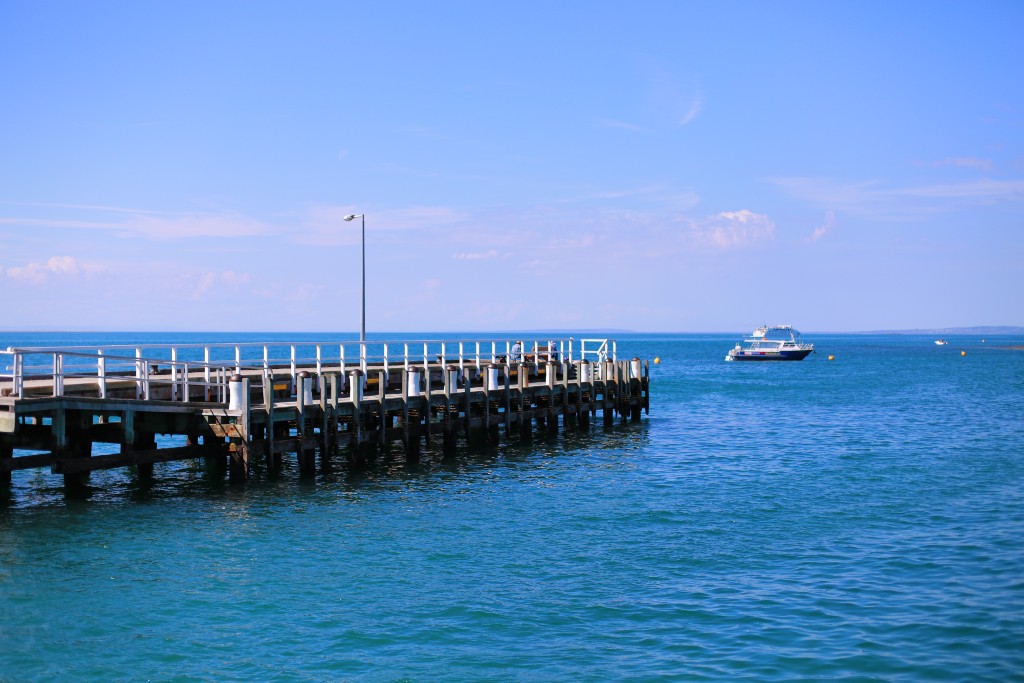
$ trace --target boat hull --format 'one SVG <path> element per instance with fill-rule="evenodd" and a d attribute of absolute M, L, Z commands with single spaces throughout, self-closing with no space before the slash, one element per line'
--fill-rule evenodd
<path fill-rule="evenodd" d="M 731 351 L 727 360 L 736 361 L 798 361 L 802 360 L 812 353 L 814 349 L 803 349 L 799 350 L 771 351 Z"/>

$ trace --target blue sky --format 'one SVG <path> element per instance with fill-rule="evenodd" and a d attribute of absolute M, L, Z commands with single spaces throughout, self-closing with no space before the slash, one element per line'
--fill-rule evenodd
<path fill-rule="evenodd" d="M 367 329 L 376 332 L 615 328 L 648 331 L 734 331 L 774 322 L 820 331 L 1024 324 L 1024 5 L 1017 3 L 693 3 L 689 2 L 439 3 L 42 3 L 2 0 L 0 9 L 0 329 L 357 331 L 360 305 L 359 226 L 344 214 L 367 214 Z"/>

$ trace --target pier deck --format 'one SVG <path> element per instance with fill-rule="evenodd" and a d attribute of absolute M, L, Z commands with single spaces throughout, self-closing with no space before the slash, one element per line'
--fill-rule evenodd
<path fill-rule="evenodd" d="M 600 413 L 606 425 L 617 415 L 636 421 L 649 406 L 649 366 L 639 359 L 617 360 L 615 341 L 567 339 L 529 344 L 518 354 L 511 340 L 195 345 L 168 347 L 160 352 L 139 347 L 108 347 L 100 349 L 10 349 L 0 352 L 0 485 L 16 470 L 47 467 L 71 486 L 82 485 L 92 470 L 134 466 L 142 477 L 152 476 L 153 463 L 201 458 L 225 465 L 233 480 L 246 480 L 256 458 L 272 471 L 282 467 L 284 457 L 294 454 L 301 475 L 328 469 L 343 456 L 352 467 L 364 464 L 369 450 L 400 441 L 408 459 L 417 459 L 422 445 L 437 438 L 446 452 L 455 448 L 458 440 L 478 433 L 495 443 L 502 433 L 529 439 L 535 430 L 557 431 L 560 422 L 585 427 Z M 157 434 L 185 436 L 184 446 L 157 448 Z M 93 443 L 119 444 L 119 453 L 93 455 Z M 346 363 L 346 348 L 356 351 L 356 362 Z"/>

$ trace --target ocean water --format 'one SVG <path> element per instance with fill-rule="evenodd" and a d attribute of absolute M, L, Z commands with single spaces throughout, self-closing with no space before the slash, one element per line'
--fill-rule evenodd
<path fill-rule="evenodd" d="M 16 472 L 8 500 L 0 508 L 0 680 L 573 681 L 639 680 L 1024 681 L 1024 351 L 1018 338 L 952 338 L 946 348 L 915 336 L 812 336 L 820 351 L 801 363 L 747 364 L 722 360 L 737 338 L 720 335 L 620 335 L 619 355 L 652 359 L 652 412 L 640 422 L 539 436 L 530 444 L 513 438 L 495 447 L 462 445 L 453 459 L 428 449 L 419 465 L 406 464 L 397 446 L 369 470 L 300 481 L 294 468 L 235 487 L 189 463 L 157 465 L 153 485 L 141 485 L 129 471 L 94 472 L 87 499 L 65 499 L 60 478 L 45 471 Z M 0 344 L 96 343 L 77 335 L 6 335 Z"/>

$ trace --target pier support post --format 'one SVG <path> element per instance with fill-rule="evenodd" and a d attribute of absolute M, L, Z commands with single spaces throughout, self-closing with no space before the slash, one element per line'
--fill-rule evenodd
<path fill-rule="evenodd" d="M 483 402 L 484 424 L 488 442 L 493 445 L 499 444 L 499 427 L 498 416 L 492 413 L 492 394 L 497 392 L 500 386 L 498 376 L 500 369 L 499 365 L 492 363 L 486 366 L 484 380 L 484 398 Z"/>
<path fill-rule="evenodd" d="M 349 371 L 348 383 L 349 391 L 348 400 L 351 406 L 353 425 L 353 434 L 350 440 L 349 457 L 349 463 L 351 467 L 359 469 L 365 467 L 366 462 L 365 453 L 365 433 L 364 416 L 362 408 L 362 402 L 364 387 L 364 375 L 361 369 L 356 368 Z"/>
<path fill-rule="evenodd" d="M 12 482 L 12 472 L 7 466 L 12 464 L 13 456 L 13 446 L 0 442 L 0 501 L 4 500 Z"/>
<path fill-rule="evenodd" d="M 241 483 L 247 481 L 249 477 L 249 438 L 250 380 L 239 375 L 233 375 L 230 382 L 230 397 L 229 408 L 241 412 L 240 416 L 236 419 L 235 426 L 239 436 L 230 438 L 230 442 L 228 446 L 229 458 L 229 478 L 232 483 Z"/>
<path fill-rule="evenodd" d="M 402 370 L 402 431 L 405 454 L 407 462 L 418 462 L 420 454 L 419 432 L 418 425 L 410 424 L 410 400 L 419 400 L 420 383 L 419 370 Z"/>
<path fill-rule="evenodd" d="M 429 364 L 425 361 L 423 367 L 423 388 L 422 386 L 423 395 L 418 402 L 419 416 L 419 423 L 423 436 L 423 444 L 429 447 L 431 439 L 432 405 L 431 398 L 431 375 Z"/>
<path fill-rule="evenodd" d="M 471 381 L 468 376 L 467 376 L 464 382 L 464 396 L 463 407 L 464 411 L 463 424 L 463 429 L 465 437 L 468 441 L 470 436 L 471 406 Z"/>
<path fill-rule="evenodd" d="M 557 434 L 558 430 L 558 414 L 555 403 L 556 390 L 556 386 L 558 378 L 558 363 L 549 360 L 545 370 L 548 389 L 548 409 L 546 419 L 548 433 Z"/>
<path fill-rule="evenodd" d="M 92 415 L 81 411 L 60 408 L 55 410 L 52 419 L 52 429 L 54 444 L 53 452 L 56 459 L 54 467 L 57 472 L 64 470 L 62 461 L 69 460 L 87 459 L 91 457 L 92 444 L 87 431 Z M 70 494 L 79 494 L 85 492 L 90 476 L 89 468 L 77 469 L 63 472 L 65 491 Z"/>
<path fill-rule="evenodd" d="M 458 391 L 457 385 L 459 369 L 456 365 L 446 365 L 444 369 L 444 406 L 442 442 L 442 452 L 449 455 L 456 450 L 456 437 L 454 423 L 452 416 L 454 407 L 457 415 L 457 410 L 452 398 Z"/>
<path fill-rule="evenodd" d="M 533 432 L 531 418 L 527 416 L 527 411 L 533 409 L 527 407 L 527 403 L 531 400 L 527 392 L 529 382 L 528 367 L 525 363 L 520 363 L 517 368 L 517 381 L 519 397 L 519 403 L 518 416 L 520 436 L 523 439 L 528 441 L 532 439 Z"/>
<path fill-rule="evenodd" d="M 263 386 L 264 404 L 266 412 L 266 422 L 264 431 L 265 461 L 268 473 L 275 473 L 280 471 L 282 464 L 280 455 L 276 449 L 276 441 L 278 437 L 285 437 L 283 425 L 276 424 L 275 415 L 274 377 L 272 371 L 265 371 L 263 377 Z"/>
<path fill-rule="evenodd" d="M 338 411 L 340 375 L 336 373 L 331 373 L 326 376 L 327 392 L 326 400 L 322 394 L 321 403 L 324 409 L 322 435 L 321 469 L 325 472 L 331 471 L 331 457 L 337 453 L 338 425 Z M 323 395 L 324 388 L 322 386 L 321 391 Z"/>
<path fill-rule="evenodd" d="M 136 431 L 134 442 L 130 446 L 130 450 L 137 452 L 142 451 L 154 451 L 157 447 L 155 433 L 147 432 L 140 433 Z M 151 462 L 136 462 L 135 466 L 139 480 L 144 483 L 148 483 L 152 482 L 154 474 L 154 464 Z"/>
<path fill-rule="evenodd" d="M 297 410 L 297 419 L 296 434 L 297 446 L 296 450 L 300 476 L 306 477 L 315 475 L 316 471 L 315 456 L 315 441 L 311 437 L 311 425 L 309 417 L 311 388 L 309 387 L 310 375 L 306 370 L 297 374 L 296 402 Z"/>

